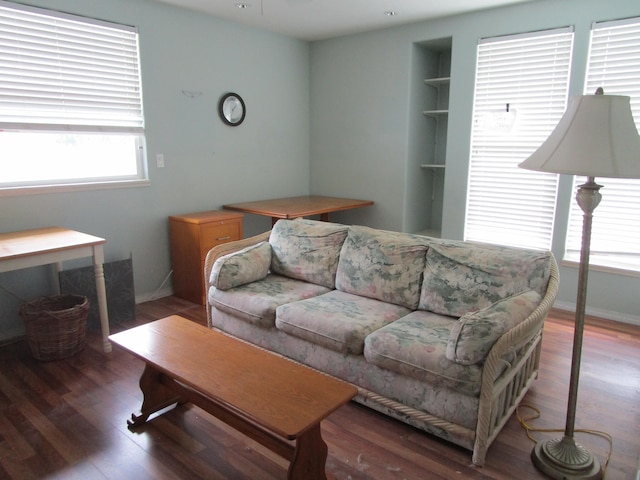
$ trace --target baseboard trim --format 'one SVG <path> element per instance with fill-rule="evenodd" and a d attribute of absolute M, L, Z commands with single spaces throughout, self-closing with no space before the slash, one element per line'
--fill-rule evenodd
<path fill-rule="evenodd" d="M 139 294 L 135 296 L 135 303 L 138 304 L 147 302 L 155 300 L 173 295 L 173 290 L 170 286 L 165 288 L 161 289 L 154 292 Z"/>
<path fill-rule="evenodd" d="M 624 313 L 587 307 L 585 314 L 598 317 L 609 320 L 640 326 L 640 316 L 632 315 Z M 556 302 L 553 307 L 566 311 L 575 312 L 576 308 L 575 303 L 565 302 Z"/>

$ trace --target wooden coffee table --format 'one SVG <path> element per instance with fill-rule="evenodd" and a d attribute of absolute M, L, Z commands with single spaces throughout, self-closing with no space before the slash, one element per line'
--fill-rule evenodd
<path fill-rule="evenodd" d="M 109 336 L 112 342 L 146 362 L 140 381 L 143 398 L 141 410 L 128 421 L 130 428 L 134 428 L 146 422 L 150 415 L 174 404 L 193 403 L 291 462 L 287 478 L 303 480 L 326 479 L 325 466 L 328 449 L 321 436 L 321 421 L 356 395 L 357 389 L 353 386 L 266 351 L 237 340 L 178 316 L 172 316 Z"/>

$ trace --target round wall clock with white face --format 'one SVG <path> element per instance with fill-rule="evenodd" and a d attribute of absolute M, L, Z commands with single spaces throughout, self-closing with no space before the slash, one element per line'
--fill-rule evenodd
<path fill-rule="evenodd" d="M 230 126 L 238 126 L 244 121 L 246 114 L 246 108 L 243 99 L 236 93 L 231 92 L 224 95 L 221 98 L 218 105 L 218 111 L 221 118 L 224 123 Z"/>

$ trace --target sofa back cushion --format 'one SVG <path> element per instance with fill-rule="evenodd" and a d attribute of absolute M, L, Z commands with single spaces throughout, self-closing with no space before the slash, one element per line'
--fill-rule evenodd
<path fill-rule="evenodd" d="M 427 238 L 402 233 L 377 230 L 360 226 L 351 226 L 341 251 L 336 278 L 336 288 L 341 291 L 407 307 L 413 310 L 417 308 L 420 295 L 420 287 L 425 264 L 425 254 L 427 250 Z"/>
<path fill-rule="evenodd" d="M 281 219 L 275 224 L 270 235 L 269 242 L 272 248 L 271 270 L 275 273 L 329 288 L 335 288 L 335 279 L 340 251 L 348 230 L 347 226 L 333 223 L 302 219 L 290 220 Z"/>
<path fill-rule="evenodd" d="M 550 252 L 521 249 L 501 246 L 442 240 L 433 240 L 426 257 L 426 265 L 420 300 L 419 308 L 437 313 L 458 317 L 483 309 L 500 300 L 532 289 L 544 297 L 550 274 L 551 265 L 553 260 Z"/>

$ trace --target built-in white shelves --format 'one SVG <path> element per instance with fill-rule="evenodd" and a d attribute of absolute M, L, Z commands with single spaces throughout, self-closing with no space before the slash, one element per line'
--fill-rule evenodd
<path fill-rule="evenodd" d="M 450 77 L 446 76 L 444 77 L 437 77 L 424 79 L 425 85 L 432 87 L 438 90 L 437 95 L 437 108 L 424 110 L 423 115 L 437 118 L 448 114 L 448 103 L 448 89 L 450 82 Z M 443 86 L 446 87 L 446 92 L 440 89 L 444 90 Z"/>
<path fill-rule="evenodd" d="M 451 74 L 451 38 L 440 38 L 419 43 L 415 51 L 415 75 L 412 82 L 412 93 L 417 101 L 415 120 L 419 128 L 414 130 L 420 133 L 416 143 L 415 165 L 419 165 L 419 192 L 416 196 L 416 211 L 422 215 L 415 223 L 423 235 L 438 237 L 442 228 L 445 177 L 447 172 L 446 157 L 450 102 Z"/>
<path fill-rule="evenodd" d="M 430 156 L 434 160 L 421 165 L 421 168 L 434 169 L 440 169 L 445 168 L 446 134 L 448 119 L 449 94 L 450 76 L 436 76 L 429 78 L 424 78 L 424 84 L 428 87 L 433 88 L 433 92 L 428 96 L 427 109 L 422 111 L 424 116 L 434 119 L 435 122 L 430 130 L 432 135 L 434 148 L 433 152 Z"/>

